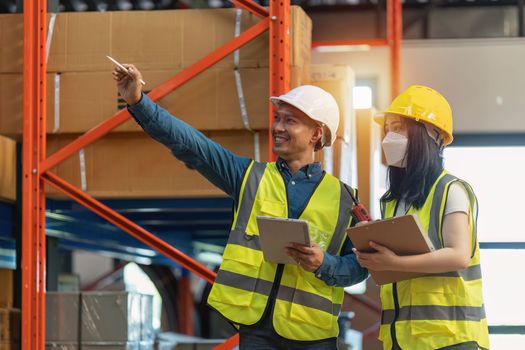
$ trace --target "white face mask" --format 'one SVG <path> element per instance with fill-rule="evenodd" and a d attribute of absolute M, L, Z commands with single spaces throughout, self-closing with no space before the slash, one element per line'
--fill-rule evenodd
<path fill-rule="evenodd" d="M 407 162 L 406 158 L 408 142 L 408 138 L 400 134 L 393 132 L 388 132 L 382 142 L 382 145 L 386 159 L 388 165 L 401 168 L 406 168 Z"/>

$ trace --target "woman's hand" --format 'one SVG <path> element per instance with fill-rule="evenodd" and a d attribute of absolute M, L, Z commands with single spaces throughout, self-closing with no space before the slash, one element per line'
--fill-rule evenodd
<path fill-rule="evenodd" d="M 356 254 L 358 261 L 361 266 L 374 271 L 382 271 L 387 270 L 392 271 L 396 271 L 396 264 L 399 258 L 396 254 L 389 249 L 381 245 L 371 241 L 369 243 L 370 247 L 378 251 L 373 253 L 368 253 L 360 252 L 355 248 L 353 248 L 353 252 Z"/>

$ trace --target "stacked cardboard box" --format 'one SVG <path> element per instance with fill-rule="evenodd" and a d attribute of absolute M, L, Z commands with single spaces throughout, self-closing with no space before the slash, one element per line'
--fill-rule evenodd
<path fill-rule="evenodd" d="M 188 67 L 235 37 L 236 17 L 236 9 L 196 9 L 194 10 L 154 11 L 61 13 L 57 15 L 53 32 L 48 64 L 48 71 L 56 72 L 108 71 L 112 66 L 105 56 L 109 55 L 123 62 L 132 62 L 144 70 L 155 70 L 174 69 Z M 1 27 L 0 38 L 4 43 L 9 43 L 9 49 L 0 51 L 0 73 L 21 73 L 23 65 L 23 22 L 22 15 L 2 14 L 0 18 Z M 311 43 L 311 22 L 299 6 L 291 6 L 291 34 L 292 43 L 290 52 L 292 65 L 303 68 L 308 73 Z M 239 67 L 247 68 L 269 67 L 268 33 L 266 32 L 244 46 L 240 51 Z M 262 20 L 244 10 L 240 22 L 242 32 Z M 233 54 L 218 62 L 217 67 L 234 68 Z"/>
<path fill-rule="evenodd" d="M 13 301 L 14 279 L 14 271 L 9 269 L 0 269 L 0 286 L 2 286 L 0 289 L 0 308 L 13 308 Z"/>
<path fill-rule="evenodd" d="M 61 133 L 76 133 L 85 132 L 118 111 L 119 105 L 116 87 L 110 73 L 113 65 L 105 56 L 110 55 L 122 62 L 134 63 L 143 74 L 148 88 L 152 88 L 168 79 L 235 37 L 236 9 L 218 9 L 214 10 L 154 11 L 148 12 L 61 13 L 57 15 L 52 37 L 48 66 L 47 94 L 48 132 Z M 268 34 L 264 33 L 240 49 L 238 65 L 231 54 L 174 93 L 158 102 L 174 114 L 195 122 L 195 127 L 204 130 L 244 129 L 239 106 L 233 68 L 239 68 L 252 129 L 267 128 L 268 106 Z M 9 49 L 2 50 L 0 57 L 0 134 L 21 134 L 22 106 L 22 48 L 23 28 L 21 15 L 0 15 L 1 40 L 10 44 Z M 294 6 L 291 12 L 291 57 L 292 85 L 299 85 L 309 81 L 311 33 L 311 21 L 301 8 Z M 248 29 L 261 19 L 244 11 L 241 21 L 241 29 Z M 120 127 L 120 131 L 138 130 L 134 123 Z"/>
<path fill-rule="evenodd" d="M 20 345 L 20 310 L 12 308 L 0 308 L 0 349 L 4 350 L 14 350 L 19 349 Z"/>
<path fill-rule="evenodd" d="M 368 109 L 361 109 L 357 111 L 357 137 L 358 163 L 358 184 L 360 200 L 365 206 L 371 210 L 374 206 L 374 196 L 373 189 L 376 185 L 374 179 L 378 177 L 376 173 L 378 170 L 374 160 L 380 158 L 382 154 L 380 138 L 381 128 L 374 122 L 373 118 L 377 112 L 374 108 Z"/>
<path fill-rule="evenodd" d="M 56 174 L 74 185 L 87 191 L 88 194 L 98 197 L 111 198 L 169 197 L 218 196 L 224 193 L 174 157 L 168 149 L 145 134 L 141 133 L 133 134 L 112 134 L 87 147 L 82 158 L 78 154 L 68 159 L 53 170 Z M 213 131 L 204 133 L 213 140 L 235 153 L 247 157 L 254 157 L 256 143 L 253 134 L 245 131 Z M 75 136 L 68 135 L 48 136 L 48 152 L 53 152 L 61 147 L 74 140 Z M 262 160 L 268 159 L 268 132 L 261 132 L 258 145 L 260 150 Z M 58 190 L 48 187 L 48 194 L 58 196 Z"/>
<path fill-rule="evenodd" d="M 20 310 L 13 308 L 13 270 L 7 269 L 0 269 L 0 350 L 14 350 L 19 349 L 20 339 Z"/>
<path fill-rule="evenodd" d="M 15 201 L 16 199 L 16 142 L 13 140 L 6 137 L 0 136 L 0 170 L 1 168 L 0 177 L 0 200 L 9 201 Z M 1 301 L 1 296 L 4 292 L 0 291 L 0 303 Z"/>
<path fill-rule="evenodd" d="M 125 102 L 120 99 L 110 72 L 113 66 L 105 56 L 109 54 L 121 62 L 133 63 L 140 69 L 147 84 L 145 90 L 152 89 L 235 37 L 237 11 L 233 9 L 206 10 L 85 13 L 60 13 L 56 17 L 48 63 L 47 116 L 48 150 L 50 154 L 125 107 Z M 252 158 L 256 156 L 253 130 L 260 131 L 261 160 L 267 160 L 268 98 L 269 56 L 268 33 L 264 33 L 240 49 L 238 61 L 232 53 L 178 89 L 158 101 L 159 105 L 234 151 Z M 140 134 L 141 130 L 132 119 L 117 128 L 109 137 L 86 148 L 85 173 L 80 172 L 79 156 L 74 157 L 53 170 L 78 187 L 84 187 L 89 194 L 101 197 L 139 197 L 214 196 L 223 194 L 200 176 L 171 157 L 169 153 Z M 0 15 L 0 40 L 10 43 L 10 49 L 0 51 L 0 134 L 20 136 L 22 121 L 22 47 L 23 28 L 21 15 Z M 293 6 L 291 12 L 291 55 L 292 87 L 310 82 L 311 20 L 300 7 Z M 249 131 L 241 111 L 235 72 L 240 74 L 249 123 Z M 242 32 L 258 23 L 261 19 L 243 10 L 240 22 Z M 62 196 L 56 189 L 48 189 L 51 196 Z"/>
<path fill-rule="evenodd" d="M 311 76 L 312 84 L 320 87 L 332 94 L 336 100 L 340 111 L 340 121 L 336 139 L 332 147 L 328 148 L 316 153 L 316 160 L 322 162 L 326 171 L 338 177 L 343 181 L 351 185 L 356 186 L 357 177 L 356 154 L 356 113 L 353 107 L 353 89 L 355 85 L 355 75 L 353 71 L 349 66 L 341 65 L 311 65 Z"/>
<path fill-rule="evenodd" d="M 47 103 L 47 134 L 82 133 L 101 123 L 126 106 L 124 101 L 119 96 L 109 70 L 105 72 L 71 72 L 58 75 L 48 73 L 47 82 L 48 86 Z M 160 105 L 174 115 L 201 130 L 243 130 L 245 126 L 242 119 L 233 69 L 210 68 L 178 89 L 158 101 Z M 269 72 L 267 67 L 240 69 L 241 78 L 250 127 L 255 130 L 268 129 L 268 78 Z M 16 136 L 21 135 L 23 77 L 18 74 L 0 74 L 0 133 Z M 167 80 L 181 69 L 175 71 L 161 70 L 147 70 L 142 72 L 148 88 L 152 88 Z M 130 120 L 114 130 L 120 132 L 132 132 L 141 130 L 134 121 Z M 297 80 L 295 76 L 293 85 L 299 85 L 306 80 Z M 291 72 L 298 72 L 294 67 Z"/>

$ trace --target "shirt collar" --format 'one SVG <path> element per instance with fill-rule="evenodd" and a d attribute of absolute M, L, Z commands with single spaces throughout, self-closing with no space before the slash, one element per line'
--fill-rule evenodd
<path fill-rule="evenodd" d="M 303 166 L 300 170 L 308 177 L 309 177 L 322 173 L 322 169 L 321 164 L 320 162 L 314 162 Z M 279 157 L 276 162 L 277 166 L 281 172 L 282 171 L 285 170 L 289 172 L 290 170 L 285 160 L 280 157 Z"/>

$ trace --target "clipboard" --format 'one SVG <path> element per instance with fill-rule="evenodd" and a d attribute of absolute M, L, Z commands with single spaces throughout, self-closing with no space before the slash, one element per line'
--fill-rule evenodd
<path fill-rule="evenodd" d="M 369 241 L 373 241 L 386 247 L 401 256 L 421 254 L 431 252 L 435 250 L 435 248 L 427 236 L 417 215 L 405 215 L 384 220 L 372 222 L 364 225 L 350 228 L 347 231 L 348 236 L 356 249 L 363 252 L 375 252 L 369 245 Z M 392 271 L 377 271 L 369 270 L 370 273 L 375 282 L 379 285 L 396 282 L 422 276 L 429 275 L 427 273 Z"/>
<path fill-rule="evenodd" d="M 259 237 L 265 261 L 282 264 L 297 264 L 294 259 L 285 254 L 285 248 L 292 242 L 298 243 L 311 246 L 308 226 L 308 222 L 304 220 L 284 218 L 267 217 L 263 216 L 257 216 L 256 218 L 259 231 Z"/>

